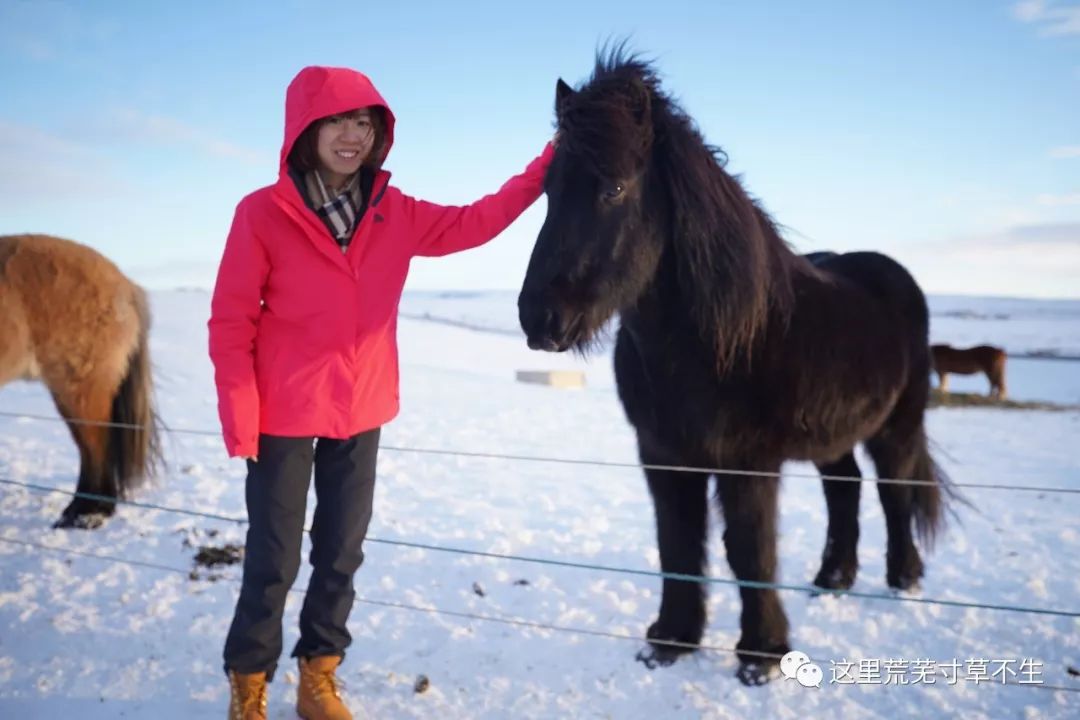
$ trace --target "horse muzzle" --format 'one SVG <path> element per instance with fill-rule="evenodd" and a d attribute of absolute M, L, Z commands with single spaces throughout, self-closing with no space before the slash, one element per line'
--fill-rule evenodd
<path fill-rule="evenodd" d="M 556 306 L 519 300 L 519 319 L 530 349 L 551 352 L 564 352 L 571 348 L 580 338 L 584 323 L 584 313 L 568 313 L 561 310 Z"/>

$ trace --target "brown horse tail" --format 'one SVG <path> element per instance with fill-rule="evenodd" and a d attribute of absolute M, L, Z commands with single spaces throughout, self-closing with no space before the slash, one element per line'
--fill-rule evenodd
<path fill-rule="evenodd" d="M 148 346 L 150 322 L 150 312 L 145 294 L 141 288 L 135 287 L 134 301 L 139 320 L 139 332 L 136 346 L 129 358 L 128 370 L 113 401 L 110 432 L 108 470 L 119 497 L 123 498 L 143 480 L 153 475 L 162 461 L 158 418 L 154 407 L 152 371 Z"/>
<path fill-rule="evenodd" d="M 993 364 L 998 394 L 999 399 L 1005 399 L 1007 395 L 1006 380 L 1006 369 L 1007 355 L 1005 351 L 999 349 L 995 356 Z"/>

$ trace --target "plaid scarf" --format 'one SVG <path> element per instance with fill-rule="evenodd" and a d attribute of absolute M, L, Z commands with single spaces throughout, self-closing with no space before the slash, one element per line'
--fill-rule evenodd
<path fill-rule="evenodd" d="M 336 197 L 332 197 L 318 172 L 310 171 L 304 178 L 306 189 L 316 212 L 326 225 L 337 242 L 342 252 L 346 252 L 363 209 L 363 194 L 361 184 L 361 172 L 355 173 L 349 180 Z"/>

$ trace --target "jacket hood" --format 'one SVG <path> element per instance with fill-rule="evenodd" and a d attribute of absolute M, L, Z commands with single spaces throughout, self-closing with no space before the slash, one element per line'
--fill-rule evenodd
<path fill-rule="evenodd" d="M 386 102 L 366 75 L 352 69 L 320 66 L 309 66 L 302 69 L 289 84 L 286 95 L 284 140 L 281 151 L 279 172 L 284 176 L 288 173 L 287 158 L 295 143 L 304 130 L 313 122 L 325 117 L 363 107 L 377 106 L 383 108 L 386 122 L 385 138 L 380 157 L 376 158 L 375 166 L 381 166 L 393 144 L 395 117 Z"/>

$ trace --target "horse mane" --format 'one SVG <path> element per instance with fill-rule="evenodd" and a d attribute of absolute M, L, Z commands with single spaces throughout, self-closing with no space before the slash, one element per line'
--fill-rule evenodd
<path fill-rule="evenodd" d="M 652 127 L 651 168 L 657 175 L 650 182 L 667 195 L 670 205 L 667 226 L 675 258 L 679 289 L 707 345 L 715 352 L 718 368 L 729 369 L 738 357 L 750 361 L 756 340 L 770 321 L 786 322 L 795 300 L 791 277 L 797 258 L 781 237 L 771 217 L 758 202 L 750 198 L 737 179 L 726 172 L 727 155 L 720 148 L 707 144 L 691 118 L 660 87 L 659 78 L 649 63 L 633 55 L 627 55 L 621 44 L 606 56 L 598 55 L 590 87 L 620 83 L 645 90 Z M 614 94 L 615 98 L 633 97 L 632 91 Z M 588 113 L 594 118 L 608 113 Z M 592 139 L 605 136 L 590 133 Z"/>

